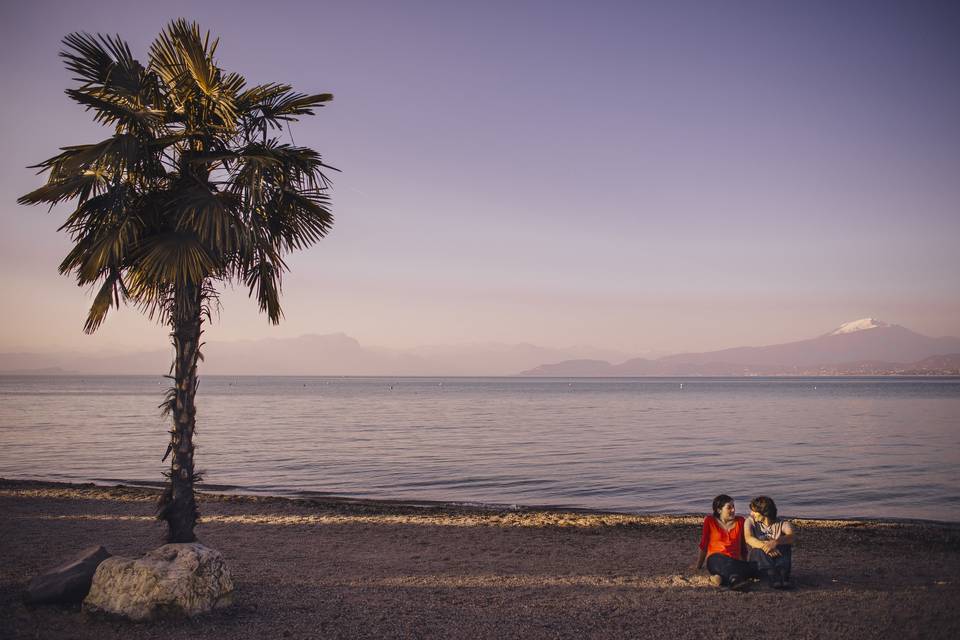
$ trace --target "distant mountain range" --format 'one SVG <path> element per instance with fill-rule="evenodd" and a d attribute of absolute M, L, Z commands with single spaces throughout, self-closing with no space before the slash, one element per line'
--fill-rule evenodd
<path fill-rule="evenodd" d="M 222 342 L 212 341 L 205 346 L 201 375 L 323 375 L 422 376 L 519 375 L 572 377 L 589 376 L 686 376 L 960 374 L 960 338 L 930 338 L 901 327 L 868 318 L 845 324 L 830 333 L 809 340 L 762 347 L 742 347 L 711 352 L 630 358 L 632 354 L 583 346 L 559 349 L 526 344 L 479 343 L 467 345 L 429 346 L 400 350 L 366 347 L 346 334 L 308 335 L 292 338 Z M 49 375 L 64 374 L 134 374 L 157 375 L 167 373 L 173 355 L 169 347 L 154 350 L 128 353 L 0 353 L 0 373 Z"/>
<path fill-rule="evenodd" d="M 460 375 L 511 375 L 544 362 L 588 357 L 606 360 L 629 359 L 629 353 L 583 346 L 558 349 L 526 344 L 483 343 L 452 346 L 427 346 L 401 350 L 366 347 L 350 336 L 340 333 L 324 335 L 306 335 L 294 338 L 209 342 L 203 349 L 205 359 L 200 368 L 202 375 L 333 375 L 409 376 Z M 167 373 L 173 353 L 167 348 L 140 352 L 91 354 L 77 353 L 0 353 L 0 373 L 45 375 L 68 374 L 94 374 L 99 375 L 132 374 L 157 375 Z"/>
<path fill-rule="evenodd" d="M 596 359 L 576 359 L 547 364 L 523 371 L 520 375 L 573 377 L 594 376 L 736 376 L 777 375 L 960 375 L 960 338 L 952 337 L 935 338 L 924 336 L 898 325 L 892 325 L 869 317 L 844 324 L 832 332 L 807 340 L 760 347 L 739 347 L 710 352 L 677 354 L 655 359 L 634 358 L 618 364 Z"/>

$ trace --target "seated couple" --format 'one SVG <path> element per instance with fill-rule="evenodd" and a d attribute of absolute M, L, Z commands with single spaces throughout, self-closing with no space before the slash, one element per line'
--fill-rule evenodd
<path fill-rule="evenodd" d="M 767 496 L 756 497 L 750 504 L 751 517 L 745 519 L 736 515 L 734 499 L 722 493 L 713 500 L 713 516 L 707 516 L 704 520 L 696 569 L 701 570 L 705 560 L 711 583 L 717 586 L 726 586 L 733 590 L 744 589 L 753 577 L 765 577 L 774 589 L 792 589 L 790 578 L 792 554 L 792 546 L 795 541 L 794 529 L 789 521 L 778 519 L 775 502 Z"/>

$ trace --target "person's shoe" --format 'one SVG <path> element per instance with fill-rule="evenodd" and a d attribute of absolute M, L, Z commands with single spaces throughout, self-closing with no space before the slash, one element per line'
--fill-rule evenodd
<path fill-rule="evenodd" d="M 780 582 L 779 573 L 772 569 L 765 572 L 768 585 L 772 588 L 777 589 Z"/>
<path fill-rule="evenodd" d="M 780 588 L 784 590 L 790 590 L 794 588 L 794 586 L 789 577 L 785 575 L 781 575 Z"/>
<path fill-rule="evenodd" d="M 711 585 L 715 587 L 720 587 L 722 584 L 722 577 L 719 575 L 712 575 L 707 579 Z"/>
<path fill-rule="evenodd" d="M 775 569 L 775 581 L 772 586 L 776 589 L 780 590 L 788 587 L 784 586 L 790 582 L 786 577 L 782 569 Z"/>
<path fill-rule="evenodd" d="M 742 578 L 738 575 L 731 575 L 729 580 L 729 585 L 728 589 L 731 591 L 743 591 L 749 588 L 750 582 L 748 579 Z"/>

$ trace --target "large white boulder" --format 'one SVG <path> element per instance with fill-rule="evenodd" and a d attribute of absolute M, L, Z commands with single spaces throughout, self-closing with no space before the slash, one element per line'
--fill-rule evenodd
<path fill-rule="evenodd" d="M 109 558 L 100 563 L 94 575 L 90 590 L 83 603 L 84 609 L 120 615 L 135 620 L 145 620 L 160 614 L 184 614 L 192 617 L 230 604 L 232 600 L 233 582 L 222 556 L 218 551 L 197 543 L 166 544 L 135 560 L 117 556 Z"/>

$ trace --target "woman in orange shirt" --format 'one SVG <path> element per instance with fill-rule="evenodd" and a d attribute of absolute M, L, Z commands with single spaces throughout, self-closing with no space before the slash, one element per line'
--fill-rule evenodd
<path fill-rule="evenodd" d="M 734 590 L 740 590 L 749 585 L 748 580 L 756 574 L 756 567 L 745 560 L 746 556 L 746 545 L 744 537 L 744 517 L 736 516 L 734 500 L 729 495 L 721 494 L 712 501 L 713 514 L 704 519 L 696 569 L 700 570 L 706 561 L 707 569 L 711 575 L 710 582 L 717 586 L 725 585 Z"/>

